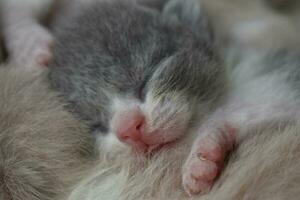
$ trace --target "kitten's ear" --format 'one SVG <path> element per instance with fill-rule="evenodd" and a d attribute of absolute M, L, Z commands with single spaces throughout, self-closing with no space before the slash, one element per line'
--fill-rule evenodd
<path fill-rule="evenodd" d="M 204 10 L 201 5 L 200 0 L 169 0 L 165 5 L 163 9 L 163 15 L 167 22 L 168 23 L 174 24 L 179 23 L 183 24 L 189 28 L 196 34 L 199 36 L 203 37 L 206 39 L 211 40 L 213 37 L 211 29 L 209 25 L 208 18 Z"/>

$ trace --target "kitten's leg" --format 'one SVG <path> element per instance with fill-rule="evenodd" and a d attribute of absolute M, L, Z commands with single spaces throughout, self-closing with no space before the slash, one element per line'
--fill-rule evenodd
<path fill-rule="evenodd" d="M 39 24 L 38 19 L 42 12 L 50 9 L 51 5 L 55 0 L 42 1 L 30 0 L 3 0 L 3 30 L 6 44 L 10 58 L 11 62 L 17 65 L 26 66 L 38 66 L 42 65 L 46 66 L 51 59 L 52 55 L 51 48 L 53 44 L 53 37 L 46 28 Z"/>
<path fill-rule="evenodd" d="M 201 134 L 194 143 L 190 154 L 184 166 L 183 171 L 183 185 L 185 190 L 190 196 L 194 194 L 205 193 L 209 191 L 214 181 L 221 171 L 223 166 L 225 157 L 229 151 L 233 149 L 235 143 L 236 137 L 236 130 L 230 125 L 224 123 L 222 127 L 216 128 L 210 128 L 201 130 Z"/>
<path fill-rule="evenodd" d="M 238 116 L 234 113 L 238 113 L 247 112 L 242 110 L 243 106 L 238 102 L 233 104 L 236 108 L 232 108 L 231 104 L 226 104 L 213 113 L 198 129 L 196 133 L 197 137 L 193 145 L 190 153 L 183 167 L 182 181 L 185 191 L 191 196 L 197 194 L 203 194 L 208 192 L 212 186 L 215 180 L 222 170 L 225 158 L 228 152 L 232 151 L 237 139 L 237 128 L 241 121 L 234 121 L 235 117 L 239 119 L 244 118 L 242 121 L 246 121 L 248 117 L 244 114 Z"/>
<path fill-rule="evenodd" d="M 245 137 L 249 130 L 262 126 L 264 126 L 270 122 L 283 122 L 299 118 L 299 112 L 296 106 L 286 106 L 286 104 L 263 105 L 259 104 L 250 105 L 249 103 L 243 103 L 239 101 L 232 101 L 232 103 L 221 108 L 217 111 L 198 129 L 197 138 L 193 145 L 189 156 L 183 168 L 183 185 L 186 192 L 190 195 L 208 192 L 215 180 L 222 170 L 222 169 L 226 155 L 232 150 L 235 144 L 237 144 Z"/>

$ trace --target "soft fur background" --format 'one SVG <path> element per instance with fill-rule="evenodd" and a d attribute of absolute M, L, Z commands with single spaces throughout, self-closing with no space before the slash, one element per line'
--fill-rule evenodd
<path fill-rule="evenodd" d="M 114 165 L 109 164 L 103 160 L 99 164 L 91 175 L 76 188 L 69 199 L 72 200 L 100 200 L 104 199 L 115 200 L 186 200 L 190 199 L 201 200 L 268 200 L 299 199 L 300 191 L 300 174 L 299 170 L 300 164 L 299 156 L 300 148 L 300 124 L 291 122 L 287 124 L 270 124 L 259 130 L 250 130 L 252 137 L 246 138 L 230 157 L 228 164 L 223 173 L 210 193 L 205 196 L 196 196 L 192 198 L 187 197 L 182 190 L 181 185 L 181 168 L 185 155 L 188 151 L 188 146 L 183 146 L 184 142 L 168 152 L 166 151 L 151 160 L 145 161 L 139 161 L 145 165 L 137 164 L 136 159 L 123 152 L 119 154 L 120 161 L 113 161 Z"/>
<path fill-rule="evenodd" d="M 216 35 L 228 42 L 238 41 L 248 46 L 258 48 L 273 48 L 280 47 L 299 48 L 300 44 L 299 32 L 300 30 L 300 2 L 296 0 L 250 0 L 252 1 L 244 0 L 200 0 L 207 13 L 210 17 L 211 23 L 215 30 Z M 281 8 L 283 9 L 274 9 L 271 5 L 277 2 L 283 2 Z"/>
<path fill-rule="evenodd" d="M 27 73 L 15 71 L 11 69 L 1 68 L 0 73 L 0 104 L 1 108 L 0 121 L 0 151 L 0 200 L 11 200 L 56 199 L 52 196 L 64 195 L 68 191 L 66 187 L 71 179 L 78 178 L 77 173 L 71 174 L 70 169 L 76 170 L 82 163 L 73 160 L 74 156 L 80 156 L 87 150 L 77 148 L 83 139 L 66 140 L 62 139 L 57 143 L 57 137 L 61 137 L 61 133 L 67 125 L 67 134 L 79 136 L 85 132 L 77 120 L 64 111 L 55 94 L 49 93 L 46 83 Z M 300 193 L 300 125 L 296 122 L 288 122 L 284 124 L 270 124 L 259 130 L 250 130 L 253 137 L 246 138 L 238 147 L 231 156 L 224 172 L 210 193 L 205 196 L 192 198 L 199 200 L 268 200 L 299 199 Z M 184 143 L 194 139 L 187 137 L 186 141 L 182 141 L 177 147 L 164 152 L 149 160 L 134 157 L 122 149 L 113 160 L 110 155 L 100 155 L 101 162 L 90 173 L 85 179 L 79 183 L 70 196 L 69 200 L 136 200 L 180 200 L 189 199 L 183 192 L 181 186 L 181 168 L 191 143 Z M 206 6 L 215 28 L 223 39 L 230 41 L 235 34 L 246 30 L 254 30 L 260 24 L 248 22 L 257 22 L 262 19 L 268 19 L 270 26 L 260 32 L 266 35 L 259 41 L 256 33 L 245 31 L 247 38 L 242 34 L 237 34 L 237 37 L 242 36 L 240 42 L 249 45 L 268 47 L 279 46 L 298 47 L 299 38 L 298 33 L 299 13 L 294 10 L 287 15 L 281 12 L 274 11 L 257 0 L 205 0 Z M 35 179 L 31 172 L 26 171 L 29 162 L 30 170 L 43 170 L 46 174 L 47 180 L 42 181 L 38 178 L 33 182 L 37 185 L 32 186 L 25 181 Z M 64 148 L 74 148 L 74 152 L 59 155 L 57 159 L 52 159 L 44 156 L 50 152 L 63 151 Z M 38 187 L 44 188 L 48 197 L 41 196 L 39 191 L 34 190 Z M 13 190 L 15 182 L 23 187 L 19 190 Z M 66 161 L 67 164 L 59 165 L 60 161 Z M 38 141 L 33 143 L 33 137 Z M 32 151 L 39 153 L 31 155 Z M 62 143 L 69 144 L 62 147 Z M 63 196 L 60 200 L 67 199 Z M 53 138 L 47 138 L 53 134 Z M 34 191 L 34 195 L 29 191 Z"/>
<path fill-rule="evenodd" d="M 0 66 L 0 200 L 54 200 L 61 196 L 66 195 L 72 183 L 80 177 L 78 173 L 82 171 L 86 165 L 90 165 L 93 157 L 93 143 L 84 125 L 63 108 L 63 103 L 55 92 L 50 91 L 47 81 L 46 73 L 38 74 L 13 66 Z"/>

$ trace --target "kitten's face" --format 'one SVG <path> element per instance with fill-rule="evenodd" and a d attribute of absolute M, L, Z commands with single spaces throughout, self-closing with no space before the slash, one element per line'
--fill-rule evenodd
<path fill-rule="evenodd" d="M 187 131 L 195 115 L 204 115 L 219 97 L 224 85 L 223 70 L 207 36 L 209 31 L 203 23 L 203 18 L 197 0 L 184 1 L 169 0 L 162 12 L 136 5 L 132 1 L 114 0 L 95 6 L 62 31 L 62 35 L 58 35 L 58 46 L 55 54 L 51 77 L 55 87 L 61 90 L 64 94 L 73 104 L 73 108 L 84 118 L 94 123 L 101 132 L 110 132 L 108 138 L 115 136 L 124 143 L 128 144 L 141 151 L 150 151 L 182 137 Z M 199 109 L 203 111 L 199 114 Z"/>
<path fill-rule="evenodd" d="M 218 60 L 213 53 L 202 44 L 199 46 L 191 47 L 185 50 L 180 50 L 160 63 L 160 65 L 144 83 L 144 87 L 140 99 L 128 94 L 114 97 L 111 105 L 112 117 L 110 124 L 110 131 L 117 136 L 119 140 L 132 146 L 140 151 L 146 152 L 154 150 L 164 145 L 175 141 L 188 133 L 188 129 L 194 125 L 198 125 L 201 115 L 208 114 L 211 107 L 220 96 L 221 94 L 223 79 Z"/>

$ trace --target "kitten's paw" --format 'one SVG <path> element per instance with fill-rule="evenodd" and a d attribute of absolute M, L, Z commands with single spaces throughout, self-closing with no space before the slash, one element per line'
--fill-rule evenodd
<path fill-rule="evenodd" d="M 185 191 L 191 196 L 197 194 L 204 194 L 208 192 L 212 186 L 215 180 L 220 173 L 222 169 L 224 162 L 225 157 L 228 152 L 233 149 L 235 141 L 235 129 L 227 125 L 215 132 L 209 133 L 197 139 L 193 146 L 192 150 L 184 166 L 183 171 L 183 186 Z"/>
<path fill-rule="evenodd" d="M 10 30 L 12 34 L 7 34 L 7 43 L 12 63 L 23 66 L 33 67 L 40 66 L 48 66 L 48 65 L 52 58 L 52 49 L 54 41 L 53 36 L 43 27 L 37 23 L 31 22 L 33 23 L 21 24 Z"/>
<path fill-rule="evenodd" d="M 32 51 L 31 60 L 35 63 L 42 66 L 48 66 L 52 58 L 52 54 L 53 40 L 50 34 L 45 34 L 47 33 L 42 34 L 42 33 L 39 35 L 35 35 L 35 43 L 34 41 L 32 46 L 31 44 L 28 44 L 28 48 L 31 45 Z M 27 54 L 30 55 L 30 53 Z"/>

